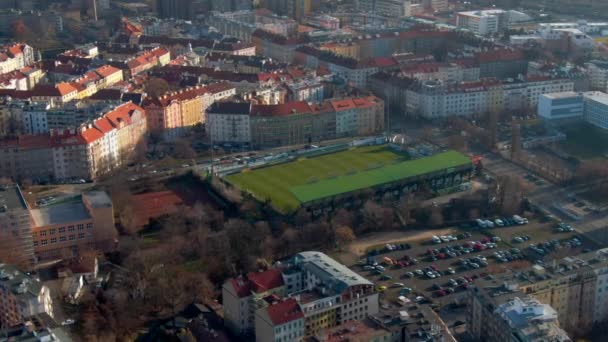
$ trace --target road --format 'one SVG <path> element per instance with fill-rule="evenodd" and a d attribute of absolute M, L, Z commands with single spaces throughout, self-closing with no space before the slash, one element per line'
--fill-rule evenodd
<path fill-rule="evenodd" d="M 608 211 L 603 211 L 586 215 L 580 220 L 574 220 L 565 215 L 552 205 L 558 201 L 566 200 L 570 194 L 573 194 L 587 190 L 593 187 L 596 183 L 595 180 L 583 185 L 562 186 L 556 185 L 545 180 L 545 184 L 541 186 L 528 182 L 532 188 L 527 197 L 534 205 L 543 211 L 552 215 L 572 225 L 576 231 L 591 240 L 603 246 L 608 246 Z M 517 165 L 494 154 L 485 154 L 483 162 L 484 168 L 491 175 L 517 174 L 524 175 L 530 172 Z"/>

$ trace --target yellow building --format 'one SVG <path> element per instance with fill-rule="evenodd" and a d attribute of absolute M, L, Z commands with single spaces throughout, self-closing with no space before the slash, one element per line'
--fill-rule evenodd
<path fill-rule="evenodd" d="M 122 81 L 123 81 L 123 74 L 122 70 L 112 66 L 108 65 L 103 65 L 105 66 L 100 67 L 95 70 L 95 73 L 101 77 L 101 80 L 99 88 L 106 88 L 111 86 Z"/>

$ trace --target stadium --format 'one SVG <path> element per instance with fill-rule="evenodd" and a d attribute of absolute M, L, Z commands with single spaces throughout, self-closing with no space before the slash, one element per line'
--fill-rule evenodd
<path fill-rule="evenodd" d="M 287 214 L 295 211 L 301 207 L 315 211 L 322 209 L 327 212 L 337 206 L 345 206 L 356 205 L 363 197 L 382 196 L 388 192 L 398 196 L 402 193 L 415 191 L 425 182 L 433 191 L 459 185 L 470 177 L 473 168 L 470 158 L 455 151 L 442 152 L 429 156 L 413 159 L 406 153 L 389 148 L 387 145 L 352 148 L 337 152 L 298 158 L 298 159 L 252 169 L 246 169 L 225 176 L 223 180 L 242 191 L 250 194 L 259 201 L 268 202 L 279 212 Z"/>

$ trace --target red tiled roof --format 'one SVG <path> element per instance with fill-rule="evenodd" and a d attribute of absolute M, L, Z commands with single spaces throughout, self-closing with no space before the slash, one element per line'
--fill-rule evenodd
<path fill-rule="evenodd" d="M 265 292 L 269 290 L 283 285 L 283 280 L 281 272 L 279 269 L 270 269 L 264 272 L 252 272 L 248 274 L 248 278 L 252 286 L 252 290 L 257 293 Z"/>
<path fill-rule="evenodd" d="M 104 117 L 115 127 L 120 127 L 120 122 L 124 122 L 127 126 L 131 124 L 131 114 L 135 111 L 139 111 L 145 114 L 145 111 L 140 107 L 134 104 L 129 102 L 122 105 L 118 107 L 112 111 L 105 114 Z"/>
<path fill-rule="evenodd" d="M 89 128 L 82 130 L 81 135 L 84 141 L 88 144 L 90 144 L 104 136 L 103 132 L 102 132 L 98 129 L 94 127 L 90 128 Z"/>
<path fill-rule="evenodd" d="M 121 72 L 121 70 L 115 67 L 109 65 L 105 65 L 96 69 L 95 68 L 95 72 L 101 76 L 101 77 L 105 78 L 118 72 Z"/>
<path fill-rule="evenodd" d="M 346 99 L 342 100 L 335 100 L 331 101 L 331 104 L 335 112 L 336 111 L 344 111 L 356 108 L 356 107 L 352 99 Z"/>
<path fill-rule="evenodd" d="M 288 300 L 271 305 L 266 308 L 268 315 L 274 325 L 280 325 L 296 320 L 304 318 L 304 315 L 297 301 L 293 298 L 286 299 Z"/>
<path fill-rule="evenodd" d="M 282 276 L 280 270 L 276 269 L 270 269 L 263 272 L 250 272 L 246 277 L 232 278 L 231 283 L 238 297 L 243 298 L 251 295 L 251 292 L 262 293 L 267 291 L 284 285 Z"/>
<path fill-rule="evenodd" d="M 312 107 L 306 102 L 302 101 L 297 101 L 295 102 L 289 102 L 284 104 L 272 105 L 255 105 L 252 107 L 252 111 L 251 115 L 258 116 L 285 116 L 289 115 L 298 114 L 310 113 L 314 112 Z"/>
<path fill-rule="evenodd" d="M 506 61 L 510 61 L 524 59 L 524 55 L 522 50 L 500 49 L 495 49 L 497 50 L 492 50 L 484 52 L 477 53 L 477 58 L 479 62 L 485 62 Z"/>
<path fill-rule="evenodd" d="M 94 125 L 97 129 L 103 133 L 103 134 L 108 133 L 114 129 L 114 128 L 108 119 L 104 116 L 104 117 L 94 121 Z"/>
<path fill-rule="evenodd" d="M 58 91 L 61 96 L 64 96 L 74 92 L 76 90 L 71 84 L 65 83 L 60 83 L 56 85 L 56 87 Z"/>

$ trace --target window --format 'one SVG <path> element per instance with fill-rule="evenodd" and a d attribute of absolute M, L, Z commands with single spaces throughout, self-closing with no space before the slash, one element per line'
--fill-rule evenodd
<path fill-rule="evenodd" d="M 60 232 L 58 233 L 65 233 L 65 227 L 60 227 L 58 231 Z"/>
<path fill-rule="evenodd" d="M 61 236 L 60 239 L 61 242 L 65 242 L 67 240 L 66 237 L 67 236 Z"/>
<path fill-rule="evenodd" d="M 87 223 L 86 226 L 87 229 L 92 229 L 93 228 L 93 224 L 91 223 Z"/>
<path fill-rule="evenodd" d="M 75 235 L 69 235 L 69 239 L 70 241 L 75 240 Z"/>
<path fill-rule="evenodd" d="M 84 229 L 84 225 L 83 224 L 79 224 L 77 225 L 78 229 L 79 230 L 83 230 Z"/>
<path fill-rule="evenodd" d="M 50 241 L 50 243 L 56 243 L 57 242 L 57 238 L 51 238 Z"/>
<path fill-rule="evenodd" d="M 78 238 L 80 239 L 84 239 L 85 235 L 84 233 L 78 233 Z"/>
<path fill-rule="evenodd" d="M 55 228 L 51 228 L 53 229 L 50 229 L 50 235 L 54 235 L 56 233 L 56 229 Z"/>
<path fill-rule="evenodd" d="M 68 230 L 69 232 L 73 232 L 75 230 L 73 224 L 72 226 L 68 226 Z"/>
<path fill-rule="evenodd" d="M 47 246 L 48 242 L 45 238 L 44 240 L 41 240 L 41 245 L 45 246 L 46 244 Z"/>
<path fill-rule="evenodd" d="M 47 232 L 45 231 L 40 231 L 40 236 L 46 236 L 47 234 Z"/>
<path fill-rule="evenodd" d="M 38 241 L 33 241 L 33 246 L 36 247 L 38 246 Z"/>

